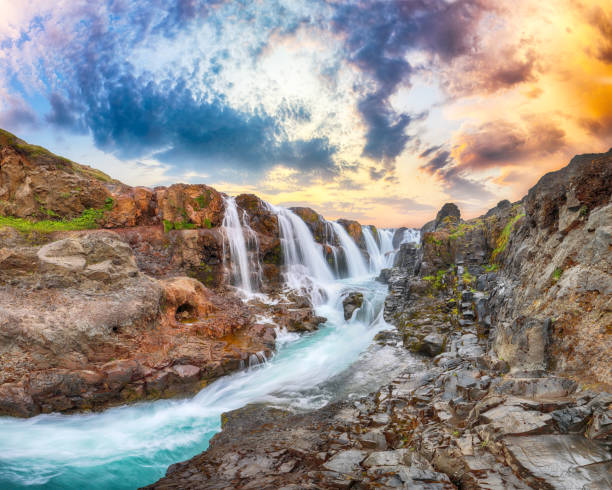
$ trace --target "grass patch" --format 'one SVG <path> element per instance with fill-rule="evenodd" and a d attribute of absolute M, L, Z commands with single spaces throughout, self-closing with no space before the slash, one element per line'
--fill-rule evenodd
<path fill-rule="evenodd" d="M 21 232 L 34 232 L 49 233 L 57 231 L 70 231 L 77 230 L 94 229 L 99 227 L 98 220 L 102 219 L 104 215 L 105 209 L 90 209 L 85 210 L 79 217 L 68 220 L 45 220 L 37 221 L 21 218 L 0 216 L 0 226 L 8 226 L 16 229 Z"/>
<path fill-rule="evenodd" d="M 499 238 L 498 237 L 497 246 L 491 256 L 492 260 L 495 260 L 497 256 L 505 250 L 507 245 L 514 226 L 518 220 L 525 216 L 525 213 L 520 213 L 511 218 L 502 231 Z"/>
<path fill-rule="evenodd" d="M 166 233 L 174 229 L 176 230 L 193 229 L 197 228 L 197 225 L 186 220 L 174 222 L 167 220 L 163 220 L 164 230 Z"/>
<path fill-rule="evenodd" d="M 552 274 L 552 280 L 555 284 L 561 277 L 563 272 L 563 269 L 556 267 L 558 268 L 555 268 Z"/>

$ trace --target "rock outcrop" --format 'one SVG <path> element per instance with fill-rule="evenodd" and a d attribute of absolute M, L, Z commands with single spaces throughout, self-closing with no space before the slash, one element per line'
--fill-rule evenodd
<path fill-rule="evenodd" d="M 78 233 L 40 245 L 32 245 L 14 229 L 2 228 L 0 238 L 0 353 L 2 360 L 0 375 L 0 413 L 27 417 L 42 412 L 94 409 L 144 398 L 157 398 L 195 391 L 207 382 L 235 369 L 253 352 L 270 352 L 274 347 L 274 332 L 270 326 L 258 325 L 253 321 L 253 312 L 238 299 L 229 295 L 220 296 L 195 279 L 186 277 L 158 280 L 140 271 L 131 248 L 118 234 L 104 230 Z"/>
<path fill-rule="evenodd" d="M 351 292 L 344 298 L 342 303 L 343 309 L 344 319 L 347 320 L 351 319 L 355 311 L 362 306 L 364 298 L 362 293 L 358 292 Z"/>

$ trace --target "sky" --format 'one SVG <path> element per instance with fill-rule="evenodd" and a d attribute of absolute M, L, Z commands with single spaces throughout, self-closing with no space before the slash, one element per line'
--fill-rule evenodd
<path fill-rule="evenodd" d="M 565 166 L 574 154 L 604 152 L 612 147 L 612 3 L 608 0 L 581 1 L 573 0 L 393 0 L 375 1 L 295 0 L 204 1 L 194 0 L 53 0 L 0 0 L 0 127 L 80 163 L 89 164 L 130 185 L 157 186 L 178 182 L 205 183 L 229 194 L 254 193 L 275 205 L 309 205 L 331 220 L 342 217 L 382 226 L 419 226 L 431 219 L 444 202 L 456 202 L 465 217 L 478 216 L 502 199 L 519 200 L 543 173 Z"/>

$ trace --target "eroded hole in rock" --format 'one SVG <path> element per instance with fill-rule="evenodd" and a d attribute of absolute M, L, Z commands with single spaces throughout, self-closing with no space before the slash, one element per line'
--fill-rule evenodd
<path fill-rule="evenodd" d="M 176 320 L 183 323 L 189 323 L 194 321 L 197 317 L 197 313 L 196 308 L 192 305 L 188 303 L 184 303 L 177 308 L 175 315 Z"/>

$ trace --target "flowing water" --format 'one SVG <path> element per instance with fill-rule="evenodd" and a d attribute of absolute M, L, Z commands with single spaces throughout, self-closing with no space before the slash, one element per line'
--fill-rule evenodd
<path fill-rule="evenodd" d="M 250 368 L 215 381 L 192 398 L 141 403 L 109 409 L 100 413 L 72 415 L 50 414 L 26 419 L 0 418 L 0 488 L 50 488 L 131 489 L 151 483 L 163 476 L 168 465 L 191 457 L 207 448 L 209 439 L 220 430 L 220 416 L 223 412 L 241 407 L 252 402 L 264 402 L 295 409 L 314 409 L 339 398 L 362 395 L 375 388 L 401 364 L 396 358 L 398 354 L 382 347 L 368 348 L 377 332 L 388 327 L 381 315 L 387 287 L 372 280 L 382 265 L 389 264 L 387 246 L 394 232 L 386 230 L 376 253 L 375 266 L 368 268 L 359 249 L 340 225 L 331 223 L 347 255 L 351 277 L 337 280 L 324 258 L 321 245 L 317 244 L 303 221 L 286 208 L 270 207 L 278 215 L 287 285 L 310 295 L 318 313 L 329 319 L 315 333 L 300 336 L 278 330 L 277 353 L 265 363 L 261 357 L 254 358 Z M 245 232 L 245 227 L 234 202 L 230 197 L 226 202 L 228 212 L 224 221 L 237 283 L 243 290 L 255 291 Z M 343 317 L 342 300 L 348 292 L 357 290 L 364 294 L 364 304 L 347 323 Z"/>
<path fill-rule="evenodd" d="M 341 224 L 332 221 L 331 224 L 340 244 L 343 248 L 346 259 L 349 277 L 363 277 L 368 275 L 368 270 L 363 255 L 351 237 Z"/>
<path fill-rule="evenodd" d="M 257 257 L 258 245 L 257 236 L 250 227 L 244 217 L 241 219 L 237 205 L 234 197 L 224 196 L 225 212 L 224 219 L 222 225 L 226 239 L 229 245 L 231 261 L 230 267 L 232 274 L 232 283 L 248 296 L 252 294 L 261 281 L 261 268 L 257 260 L 253 260 L 252 257 Z M 256 250 L 254 254 L 249 254 L 249 245 Z M 228 254 L 224 253 L 224 257 Z"/>

